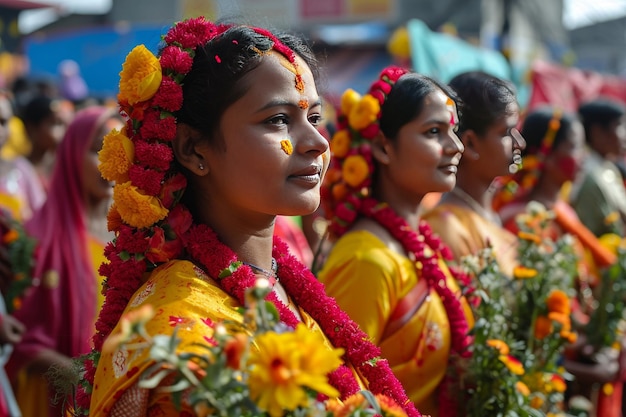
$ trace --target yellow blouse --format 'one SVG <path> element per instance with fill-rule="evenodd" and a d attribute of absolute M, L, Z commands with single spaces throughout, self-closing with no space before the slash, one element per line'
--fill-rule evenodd
<path fill-rule="evenodd" d="M 324 283 L 328 294 L 336 299 L 340 307 L 350 315 L 382 350 L 382 356 L 388 360 L 394 373 L 403 385 L 409 397 L 423 414 L 438 416 L 435 391 L 445 374 L 450 350 L 450 332 L 448 318 L 442 302 L 436 292 L 426 287 L 427 296 L 417 311 L 399 328 L 392 332 L 384 332 L 399 302 L 417 285 L 420 278 L 414 264 L 405 256 L 390 249 L 374 235 L 367 231 L 352 231 L 341 237 L 332 249 L 327 261 L 319 275 L 320 280 Z M 460 290 L 441 259 L 439 264 L 447 277 L 449 287 L 456 292 Z M 464 303 L 466 315 L 472 326 L 471 311 L 468 305 Z"/>
<path fill-rule="evenodd" d="M 476 255 L 478 251 L 487 248 L 490 244 L 494 251 L 495 257 L 501 270 L 508 276 L 512 276 L 514 267 L 517 263 L 517 237 L 506 229 L 484 218 L 472 210 L 452 204 L 440 204 L 433 209 L 423 214 L 422 219 L 429 223 L 432 229 L 451 250 L 454 258 L 458 262 L 463 257 L 469 255 Z"/>
<path fill-rule="evenodd" d="M 125 310 L 124 314 L 150 303 L 157 315 L 145 325 L 149 335 L 171 335 L 178 326 L 177 337 L 182 340 L 178 348 L 182 352 L 203 354 L 207 351 L 198 346 L 206 343 L 212 331 L 208 326 L 213 322 L 231 321 L 242 322 L 242 316 L 237 310 L 240 306 L 236 300 L 222 290 L 213 279 L 209 277 L 199 268 L 189 261 L 175 260 L 161 266 L 154 271 L 146 283 L 135 293 Z M 108 416 L 113 410 L 127 417 L 152 415 L 165 416 L 174 416 L 185 415 L 183 411 L 194 415 L 188 406 L 179 411 L 172 404 L 170 395 L 144 391 L 136 385 L 142 374 L 154 362 L 149 359 L 148 349 L 129 352 L 122 348 L 111 352 L 102 352 L 95 375 L 90 411 L 90 415 L 95 417 Z M 303 321 L 311 331 L 323 333 L 316 322 L 305 312 L 301 308 L 299 311 Z M 120 332 L 118 323 L 112 334 Z M 362 380 L 358 380 L 361 385 L 365 386 Z M 331 343 L 324 337 L 329 347 Z"/>

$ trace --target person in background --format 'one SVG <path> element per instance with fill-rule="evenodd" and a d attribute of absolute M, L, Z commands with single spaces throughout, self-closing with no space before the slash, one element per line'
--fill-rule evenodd
<path fill-rule="evenodd" d="M 494 184 L 498 177 L 508 175 L 511 168 L 515 168 L 526 143 L 515 127 L 519 124 L 519 108 L 513 86 L 508 82 L 481 71 L 474 71 L 459 74 L 448 83 L 460 99 L 460 120 L 458 134 L 466 150 L 459 165 L 456 186 L 449 192 L 444 194 L 435 208 L 424 213 L 423 217 L 451 250 L 457 264 L 464 256 L 477 254 L 479 250 L 492 247 L 500 268 L 506 275 L 511 276 L 516 263 L 517 251 L 517 237 L 502 227 L 499 216 L 492 208 Z"/>
<path fill-rule="evenodd" d="M 450 191 L 455 185 L 457 168 L 464 148 L 456 134 L 458 119 L 453 93 L 445 86 L 428 77 L 393 66 L 384 69 L 363 97 L 352 90 L 344 92 L 337 131 L 331 140 L 332 164 L 323 188 L 323 202 L 334 244 L 318 276 L 327 291 L 381 349 L 411 399 L 422 412 L 435 416 L 450 402 L 448 398 L 438 398 L 439 388 L 445 378 L 449 355 L 463 355 L 468 345 L 467 333 L 473 322 L 472 314 L 454 275 L 447 267 L 443 259 L 448 250 L 419 216 L 420 202 L 426 193 Z"/>
<path fill-rule="evenodd" d="M 623 179 L 616 162 L 626 154 L 626 109 L 623 104 L 616 101 L 601 98 L 582 104 L 579 108 L 578 112 L 584 127 L 585 137 L 589 152 L 583 165 L 583 171 L 577 182 L 573 184 L 570 197 L 570 203 L 578 215 L 583 224 L 597 236 L 601 236 L 607 233 L 616 233 L 623 237 L 626 233 L 626 190 Z"/>
<path fill-rule="evenodd" d="M 30 153 L 26 157 L 38 174 L 41 183 L 47 192 L 55 161 L 56 148 L 62 139 L 66 129 L 73 116 L 73 108 L 71 103 L 44 95 L 33 96 L 27 103 L 19 116 L 22 120 L 27 137 L 31 145 Z"/>
<path fill-rule="evenodd" d="M 104 261 L 104 242 L 111 237 L 107 231 L 106 215 L 112 194 L 112 185 L 102 178 L 98 170 L 98 153 L 102 147 L 104 134 L 114 128 L 120 129 L 123 125 L 118 115 L 114 110 L 94 105 L 80 111 L 69 126 L 57 150 L 57 161 L 50 183 L 50 191 L 45 203 L 25 225 L 26 231 L 38 240 L 39 247 L 35 261 L 34 278 L 37 284 L 25 295 L 21 308 L 15 312 L 15 317 L 27 326 L 22 340 L 17 344 L 6 368 L 15 389 L 16 396 L 24 417 L 61 416 L 62 402 L 54 404 L 55 392 L 45 375 L 53 366 L 62 372 L 72 369 L 72 358 L 88 352 L 91 347 L 89 340 L 94 331 L 95 318 L 102 301 L 99 296 L 101 284 L 98 268 Z"/>

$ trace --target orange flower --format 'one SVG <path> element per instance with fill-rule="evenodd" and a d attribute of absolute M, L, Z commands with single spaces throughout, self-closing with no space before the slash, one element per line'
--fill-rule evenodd
<path fill-rule="evenodd" d="M 548 311 L 553 312 L 569 315 L 571 311 L 570 299 L 564 291 L 560 290 L 551 291 L 546 300 Z"/>
<path fill-rule="evenodd" d="M 534 335 L 535 338 L 541 340 L 548 336 L 548 335 L 552 333 L 553 329 L 552 321 L 548 317 L 544 316 L 538 316 L 535 322 Z"/>
<path fill-rule="evenodd" d="M 491 340 L 487 340 L 486 344 L 491 347 L 497 349 L 501 355 L 508 355 L 510 351 L 509 347 L 504 341 L 497 339 L 489 339 Z"/>
<path fill-rule="evenodd" d="M 236 370 L 240 369 L 241 360 L 247 348 L 248 344 L 248 336 L 243 333 L 237 333 L 230 339 L 226 343 L 224 347 L 224 352 L 226 356 L 226 365 L 231 368 Z"/>
<path fill-rule="evenodd" d="M 358 103 L 361 99 L 361 95 L 353 89 L 346 89 L 342 95 L 340 105 L 341 112 L 345 115 L 349 115 L 351 110 L 357 102 Z"/>
<path fill-rule="evenodd" d="M 524 240 L 532 241 L 533 242 L 538 245 L 541 244 L 541 239 L 538 235 L 522 231 L 518 231 L 518 237 Z"/>
<path fill-rule="evenodd" d="M 162 79 L 162 73 L 159 61 L 144 45 L 138 45 L 128 54 L 120 72 L 120 76 L 118 100 L 121 102 L 125 102 L 131 105 L 148 100 L 155 94 L 160 86 Z"/>
<path fill-rule="evenodd" d="M 540 409 L 544 403 L 544 399 L 539 396 L 533 396 L 533 397 L 530 402 L 530 406 L 534 409 Z"/>
<path fill-rule="evenodd" d="M 526 384 L 520 381 L 517 381 L 515 385 L 517 391 L 523 395 L 526 396 L 530 395 L 530 390 Z"/>
<path fill-rule="evenodd" d="M 117 210 L 124 222 L 134 227 L 141 228 L 148 227 L 167 216 L 168 210 L 162 206 L 160 201 L 157 197 L 142 194 L 138 188 L 134 186 L 129 182 L 121 184 L 116 184 L 113 192 L 116 203 Z"/>
<path fill-rule="evenodd" d="M 574 332 L 562 330 L 560 333 L 560 336 L 565 339 L 570 343 L 575 343 L 577 340 L 578 335 Z"/>
<path fill-rule="evenodd" d="M 369 167 L 367 161 L 360 155 L 350 155 L 344 162 L 342 173 L 345 182 L 349 185 L 353 187 L 358 187 L 367 177 L 369 173 Z"/>
<path fill-rule="evenodd" d="M 331 412 L 333 416 L 338 417 L 346 417 L 352 415 L 359 410 L 364 410 L 368 405 L 366 398 L 359 392 L 352 395 L 343 401 L 335 399 L 328 400 L 326 405 L 327 411 Z"/>
<path fill-rule="evenodd" d="M 374 122 L 375 122 L 380 111 L 380 104 L 378 99 L 369 94 L 365 94 L 358 103 L 352 107 L 348 116 L 348 122 L 351 127 L 356 130 L 360 130 L 364 129 Z"/>
<path fill-rule="evenodd" d="M 105 134 L 102 148 L 98 154 L 98 158 L 100 163 L 98 167 L 102 175 L 102 177 L 110 181 L 115 181 L 119 183 L 128 181 L 128 172 L 134 161 L 134 146 L 131 140 L 126 136 L 124 127 L 121 132 L 116 129 L 114 129 L 106 135 Z"/>
<path fill-rule="evenodd" d="M 547 315 L 549 319 L 558 323 L 562 325 L 562 330 L 569 331 L 571 328 L 571 320 L 569 315 L 564 314 L 556 312 L 551 312 Z"/>
<path fill-rule="evenodd" d="M 19 234 L 16 229 L 11 229 L 7 231 L 7 232 L 3 237 L 3 243 L 8 244 L 9 244 L 15 241 L 19 238 Z"/>
<path fill-rule="evenodd" d="M 349 132 L 345 129 L 343 129 L 338 131 L 333 135 L 330 146 L 331 152 L 334 157 L 342 158 L 346 155 L 350 148 L 351 139 Z"/>
<path fill-rule="evenodd" d="M 341 182 L 342 183 L 335 184 L 332 189 L 332 193 L 333 197 L 336 201 L 342 201 L 345 197 L 349 191 L 348 188 L 345 183 Z"/>
<path fill-rule="evenodd" d="M 499 359 L 513 374 L 518 375 L 524 375 L 524 369 L 522 363 L 518 359 L 511 355 L 499 355 Z"/>
<path fill-rule="evenodd" d="M 383 394 L 376 394 L 375 397 L 380 407 L 383 412 L 383 415 L 391 417 L 407 417 L 406 413 L 401 406 L 400 406 L 392 399 L 388 397 Z"/>
<path fill-rule="evenodd" d="M 117 210 L 115 204 L 112 204 L 109 209 L 107 216 L 107 227 L 108 231 L 114 231 L 119 229 L 123 224 L 122 218 Z"/>
<path fill-rule="evenodd" d="M 564 380 L 560 375 L 556 374 L 552 374 L 549 378 L 548 383 L 548 389 L 549 391 L 553 390 L 561 393 L 565 391 L 567 387 L 565 382 Z"/>
<path fill-rule="evenodd" d="M 516 266 L 513 273 L 515 278 L 518 279 L 526 279 L 535 277 L 538 273 L 538 271 L 534 269 L 521 266 Z"/>
<path fill-rule="evenodd" d="M 614 391 L 614 387 L 612 383 L 605 383 L 602 387 L 602 392 L 607 396 L 608 396 L 612 395 Z"/>

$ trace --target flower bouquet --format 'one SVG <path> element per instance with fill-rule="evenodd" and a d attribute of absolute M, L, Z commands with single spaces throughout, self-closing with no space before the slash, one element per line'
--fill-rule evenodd
<path fill-rule="evenodd" d="M 21 301 L 26 291 L 32 284 L 32 275 L 35 262 L 35 253 L 37 245 L 36 239 L 28 235 L 20 222 L 12 218 L 9 214 L 2 212 L 0 215 L 0 235 L 2 240 L 2 244 L 7 250 L 7 261 L 9 262 L 12 274 L 8 277 L 3 277 L 1 290 L 7 310 L 9 314 L 21 306 Z"/>
<path fill-rule="evenodd" d="M 472 278 L 475 289 L 469 299 L 477 322 L 471 331 L 474 341 L 470 348 L 471 356 L 467 359 L 455 358 L 451 368 L 457 376 L 453 388 L 457 393 L 455 410 L 447 415 L 474 417 L 487 415 L 500 416 L 535 416 L 558 415 L 562 412 L 563 395 L 569 374 L 558 364 L 567 343 L 575 341 L 577 335 L 571 330 L 569 297 L 573 291 L 573 278 L 576 272 L 576 259 L 569 235 L 554 241 L 543 233 L 551 214 L 540 205 L 530 205 L 528 213 L 519 217 L 519 263 L 511 279 L 500 271 L 491 248 L 463 259 L 463 267 Z"/>
<path fill-rule="evenodd" d="M 181 352 L 178 348 L 180 341 L 176 335 L 148 335 L 143 325 L 155 314 L 149 304 L 122 317 L 121 332 L 110 336 L 102 349 L 116 349 L 122 345 L 128 350 L 149 349 L 149 357 L 154 363 L 144 374 L 139 386 L 148 389 L 157 389 L 171 393 L 173 403 L 180 407 L 184 404 L 191 406 L 197 416 L 374 416 L 405 416 L 403 409 L 387 397 L 362 391 L 342 401 L 337 398 L 339 393 L 328 381 L 326 375 L 340 365 L 343 349 L 329 348 L 321 336 L 311 331 L 302 323 L 294 329 L 278 322 L 278 313 L 275 307 L 263 299 L 271 290 L 267 279 L 259 279 L 256 286 L 247 291 L 247 307 L 241 310 L 243 322 L 212 323 L 213 334 L 201 348 L 202 353 Z"/>

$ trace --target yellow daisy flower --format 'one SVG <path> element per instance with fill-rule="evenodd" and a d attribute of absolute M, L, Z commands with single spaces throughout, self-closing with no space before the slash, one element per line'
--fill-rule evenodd
<path fill-rule="evenodd" d="M 311 331 L 303 324 L 299 324 L 293 332 L 277 334 L 272 332 L 265 333 L 256 338 L 256 348 L 251 352 L 249 363 L 251 367 L 249 379 L 250 395 L 260 408 L 266 411 L 273 417 L 283 416 L 285 410 L 295 410 L 298 406 L 307 407 L 309 400 L 305 387 L 332 398 L 338 396 L 339 392 L 328 383 L 326 375 L 340 366 L 343 349 L 329 349 L 319 335 Z"/>
<path fill-rule="evenodd" d="M 120 78 L 118 100 L 121 102 L 126 102 L 130 105 L 148 100 L 157 92 L 162 80 L 162 70 L 158 58 L 151 53 L 143 44 L 135 47 L 127 56 L 120 73 Z"/>

